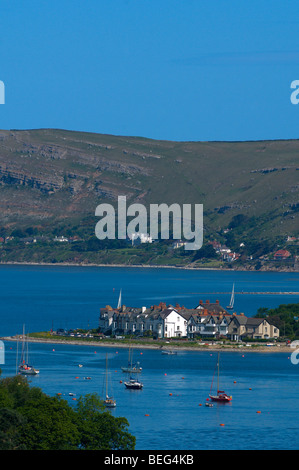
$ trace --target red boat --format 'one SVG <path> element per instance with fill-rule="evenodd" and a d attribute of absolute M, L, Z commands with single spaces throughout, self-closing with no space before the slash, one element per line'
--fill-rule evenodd
<path fill-rule="evenodd" d="M 224 402 L 228 402 L 232 400 L 232 396 L 228 396 L 224 391 L 217 390 L 217 395 L 209 395 L 212 401 Z"/>
<path fill-rule="evenodd" d="M 220 402 L 224 403 L 229 402 L 232 400 L 232 396 L 227 395 L 224 391 L 219 390 L 219 364 L 220 354 L 218 351 L 218 358 L 216 366 L 218 366 L 218 374 L 217 393 L 216 395 L 212 395 L 211 392 L 213 385 L 213 379 L 212 381 L 211 388 L 209 396 L 212 401 Z M 214 374 L 215 376 L 215 371 Z M 214 380 L 214 375 L 213 378 Z"/>

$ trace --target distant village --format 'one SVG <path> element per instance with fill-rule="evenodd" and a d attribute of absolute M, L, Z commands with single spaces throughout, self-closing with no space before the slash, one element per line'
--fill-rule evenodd
<path fill-rule="evenodd" d="M 206 302 L 200 301 L 196 307 L 189 309 L 179 305 L 173 306 L 162 302 L 158 305 L 154 305 L 148 308 L 144 307 L 135 308 L 118 305 L 116 309 L 108 305 L 100 309 L 99 328 L 102 333 L 108 335 L 134 335 L 135 337 L 150 336 L 157 339 L 172 338 L 207 338 L 212 339 L 226 338 L 233 341 L 240 341 L 248 338 L 257 340 L 264 339 L 278 339 L 280 330 L 265 318 L 253 318 L 247 317 L 243 314 L 230 313 L 220 305 L 218 299 L 214 303 L 207 300 Z"/>
<path fill-rule="evenodd" d="M 61 243 L 72 243 L 85 241 L 83 239 L 75 235 L 69 237 L 62 235 L 52 237 L 43 235 L 41 236 L 15 237 L 14 236 L 0 237 L 0 245 L 12 241 L 27 244 L 48 242 Z M 211 245 L 222 261 L 232 263 L 240 259 L 241 254 L 232 250 L 228 247 L 215 240 L 206 242 Z M 127 238 L 127 243 L 134 247 L 143 244 L 158 242 L 160 240 L 153 240 L 150 235 L 141 233 L 133 233 L 130 238 Z M 266 258 L 270 256 L 274 261 L 283 261 L 290 260 L 294 257 L 289 250 L 284 248 L 259 258 Z M 180 240 L 174 240 L 171 247 L 174 250 L 184 247 L 187 242 Z M 287 236 L 285 241 L 286 245 L 291 244 L 298 244 L 299 240 L 299 237 Z M 240 248 L 244 247 L 246 243 L 242 242 L 240 244 Z M 247 260 L 251 260 L 254 258 L 250 255 Z M 227 233 L 228 229 L 224 229 L 222 233 Z M 298 257 L 295 257 L 295 263 L 296 261 Z"/>

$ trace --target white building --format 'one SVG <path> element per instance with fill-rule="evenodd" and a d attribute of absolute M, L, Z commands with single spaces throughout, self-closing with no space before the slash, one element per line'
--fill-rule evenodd
<path fill-rule="evenodd" d="M 136 233 L 132 233 L 130 237 L 132 241 L 132 245 L 135 245 L 141 243 L 152 243 L 152 237 L 151 237 L 147 234 L 142 233 L 138 233 L 134 232 Z"/>
<path fill-rule="evenodd" d="M 161 312 L 164 318 L 164 338 L 171 337 L 187 337 L 187 321 L 185 317 L 181 315 L 178 311 L 174 309 L 169 308 L 165 311 Z"/>

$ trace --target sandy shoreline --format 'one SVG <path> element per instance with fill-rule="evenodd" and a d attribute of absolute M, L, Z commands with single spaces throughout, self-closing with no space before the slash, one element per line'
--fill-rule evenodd
<path fill-rule="evenodd" d="M 185 351 L 210 351 L 233 352 L 241 352 L 274 353 L 292 353 L 295 349 L 285 345 L 263 346 L 259 346 L 231 345 L 206 344 L 195 346 L 188 346 L 184 344 L 180 345 L 175 344 L 173 346 L 170 344 L 166 346 L 158 343 L 148 344 L 137 343 L 135 344 L 131 343 L 130 347 L 136 349 L 166 350 Z M 120 341 L 107 342 L 76 340 L 72 341 L 48 338 L 28 338 L 27 336 L 26 341 L 33 343 L 58 344 L 69 345 L 89 346 L 96 347 L 106 347 L 129 348 L 129 343 L 123 343 Z M 20 341 L 20 336 L 10 336 L 6 337 L 1 337 L 0 340 L 5 341 Z"/>

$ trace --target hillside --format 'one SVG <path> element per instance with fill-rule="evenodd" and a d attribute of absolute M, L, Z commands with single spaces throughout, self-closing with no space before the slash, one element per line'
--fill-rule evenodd
<path fill-rule="evenodd" d="M 6 237 L 17 229 L 23 234 L 35 234 L 78 235 L 85 240 L 94 235 L 94 229 L 97 219 L 94 214 L 96 206 L 103 202 L 115 203 L 118 195 L 126 195 L 128 204 L 139 202 L 147 206 L 151 203 L 202 203 L 204 207 L 204 230 L 206 240 L 218 239 L 234 249 L 242 243 L 248 244 L 264 242 L 270 244 L 269 250 L 282 243 L 289 236 L 298 237 L 298 208 L 299 140 L 244 142 L 181 142 L 159 141 L 138 137 L 126 137 L 50 129 L 28 130 L 0 130 L 0 222 L 2 236 Z M 222 230 L 228 228 L 232 229 L 226 235 Z"/>

